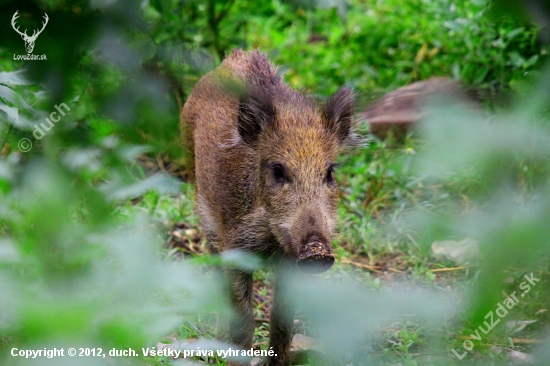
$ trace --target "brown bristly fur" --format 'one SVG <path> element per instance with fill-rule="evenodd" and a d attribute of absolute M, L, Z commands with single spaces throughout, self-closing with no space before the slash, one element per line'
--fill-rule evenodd
<path fill-rule="evenodd" d="M 353 96 L 349 89 L 341 89 L 322 108 L 311 99 L 293 90 L 284 83 L 266 57 L 258 51 L 247 52 L 236 50 L 224 60 L 221 66 L 200 80 L 183 108 L 181 122 L 184 143 L 194 154 L 195 175 L 197 190 L 197 210 L 208 241 L 215 250 L 240 249 L 292 266 L 306 258 L 310 261 L 328 259 L 328 267 L 332 263 L 331 244 L 337 211 L 337 187 L 332 172 L 336 158 L 341 147 L 355 140 L 352 132 Z M 251 301 L 252 293 L 252 274 L 236 269 L 229 269 L 229 295 L 238 315 L 229 328 L 229 342 L 237 344 L 246 349 L 252 346 L 254 323 Z M 289 357 L 293 312 L 279 287 L 285 274 L 276 268 L 275 294 L 271 314 L 270 345 L 278 356 L 267 360 L 268 365 L 290 365 Z M 323 255 L 314 256 L 307 251 L 312 247 L 319 248 Z M 227 365 L 237 365 L 233 360 Z"/>

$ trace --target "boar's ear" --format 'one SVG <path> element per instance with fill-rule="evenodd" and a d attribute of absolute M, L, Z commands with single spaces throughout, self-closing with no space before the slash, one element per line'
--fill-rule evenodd
<path fill-rule="evenodd" d="M 238 132 L 244 141 L 249 144 L 256 142 L 261 132 L 265 130 L 268 126 L 274 122 L 276 113 L 273 103 L 266 96 L 251 94 L 240 95 L 239 101 L 238 122 Z"/>
<path fill-rule="evenodd" d="M 354 109 L 353 107 L 354 99 L 352 90 L 348 88 L 342 88 L 333 95 L 324 107 L 323 114 L 324 122 L 326 126 L 332 133 L 336 135 L 340 142 L 346 140 L 350 134 L 352 124 Z"/>

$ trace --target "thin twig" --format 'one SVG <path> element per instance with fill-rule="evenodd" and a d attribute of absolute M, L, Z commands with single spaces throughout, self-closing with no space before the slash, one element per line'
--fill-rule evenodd
<path fill-rule="evenodd" d="M 514 338 L 512 338 L 512 342 L 516 344 L 542 344 L 547 342 L 543 340 L 533 339 Z"/>
<path fill-rule="evenodd" d="M 474 266 L 460 266 L 459 267 L 443 268 L 433 269 L 430 271 L 434 273 L 448 271 L 453 271 L 465 269 L 473 267 Z"/>
<path fill-rule="evenodd" d="M 388 267 L 388 270 L 392 272 L 401 273 L 399 274 L 403 274 L 406 272 L 390 267 Z"/>
<path fill-rule="evenodd" d="M 160 154 L 156 154 L 155 157 L 157 161 L 159 167 L 161 171 L 167 173 L 167 172 L 164 166 L 164 161 L 163 163 L 161 156 L 160 158 Z"/>
<path fill-rule="evenodd" d="M 350 264 L 354 266 L 370 270 L 371 271 L 382 274 L 383 272 L 379 270 L 380 266 L 375 266 L 365 265 L 365 264 L 349 260 L 350 259 L 342 258 L 340 262 L 343 264 Z"/>

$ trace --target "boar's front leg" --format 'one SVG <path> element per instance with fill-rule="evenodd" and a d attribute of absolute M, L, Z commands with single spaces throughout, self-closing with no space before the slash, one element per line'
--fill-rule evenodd
<path fill-rule="evenodd" d="M 231 302 L 236 313 L 234 318 L 230 321 L 229 328 L 229 343 L 237 345 L 246 350 L 252 347 L 253 338 L 255 325 L 254 320 L 252 303 L 253 281 L 252 274 L 241 270 L 232 268 L 227 270 L 229 278 L 229 293 Z M 243 364 L 233 361 L 228 361 L 227 366 L 237 366 Z"/>
<path fill-rule="evenodd" d="M 285 266 L 275 270 L 275 275 L 274 294 L 270 316 L 270 346 L 276 356 L 271 357 L 266 364 L 269 366 L 287 366 L 291 364 L 290 351 L 293 327 L 294 309 L 287 299 L 287 295 L 283 288 L 285 280 Z"/>

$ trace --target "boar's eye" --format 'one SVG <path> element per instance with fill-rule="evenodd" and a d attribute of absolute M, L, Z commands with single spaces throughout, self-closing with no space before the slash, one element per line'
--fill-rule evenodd
<path fill-rule="evenodd" d="M 327 170 L 325 178 L 325 183 L 328 185 L 334 185 L 336 182 L 334 178 L 334 170 L 336 166 L 336 164 L 331 164 Z"/>
<path fill-rule="evenodd" d="M 288 181 L 285 171 L 284 165 L 277 163 L 271 165 L 272 175 L 274 180 L 278 183 L 282 184 Z"/>

